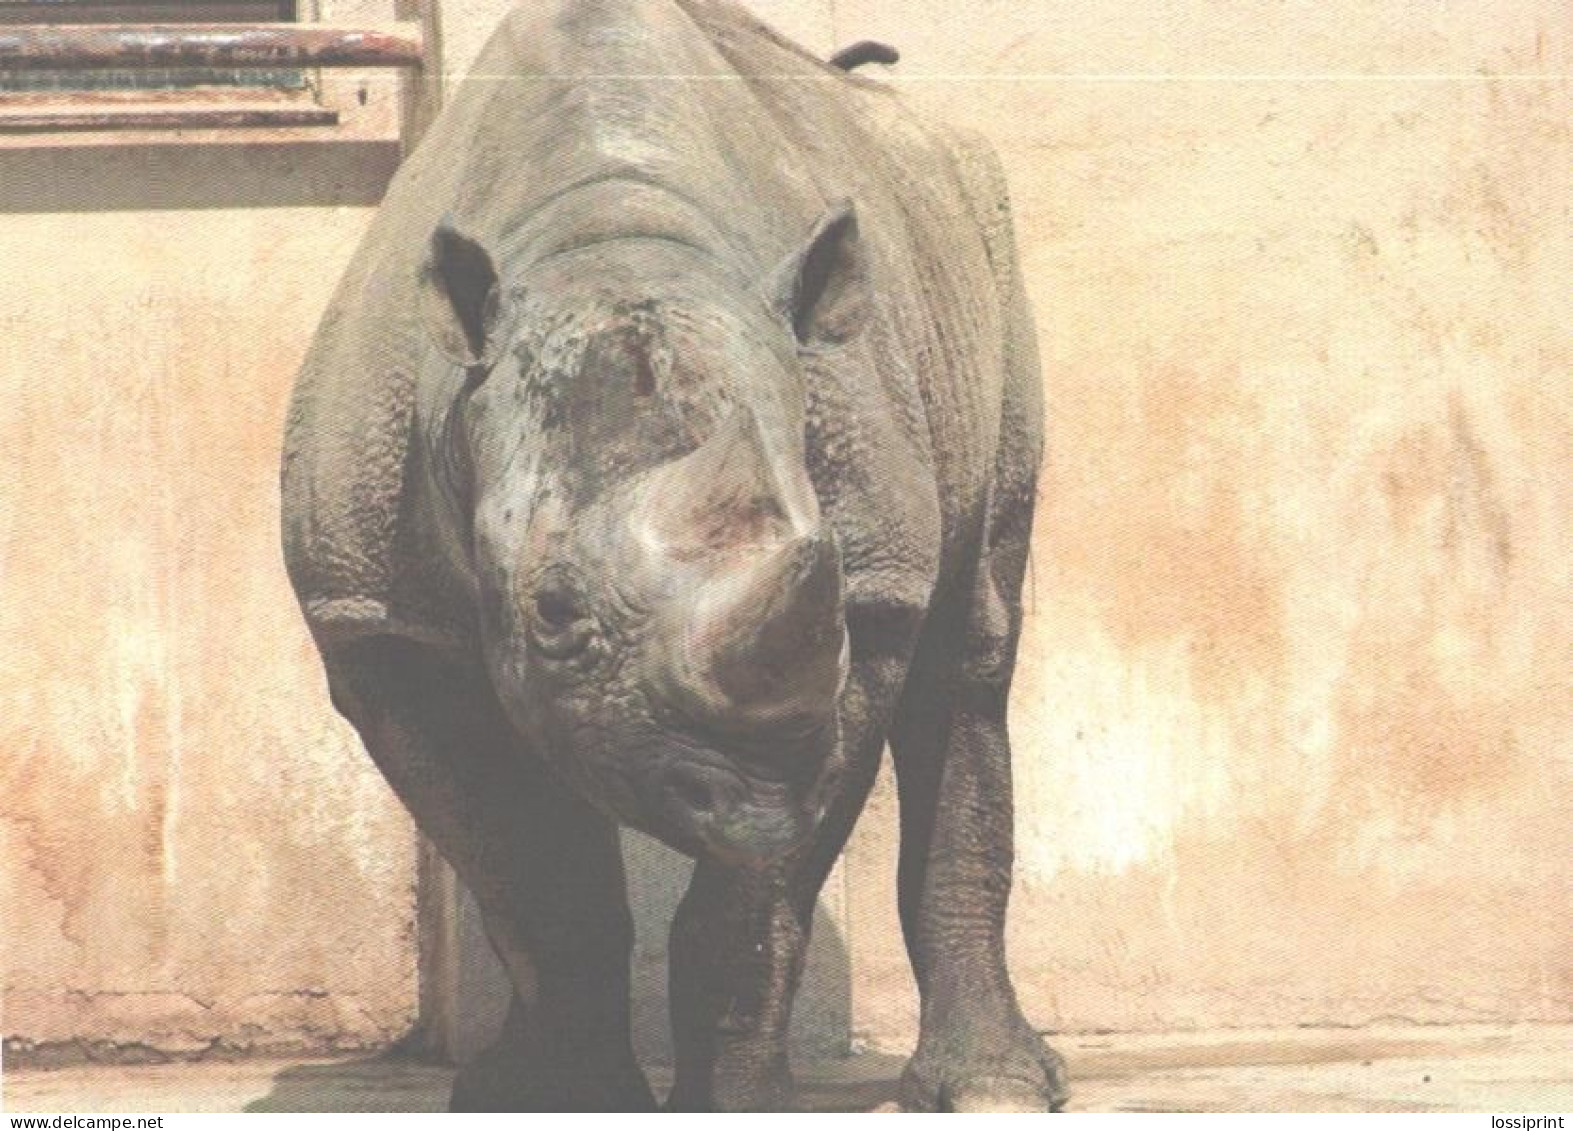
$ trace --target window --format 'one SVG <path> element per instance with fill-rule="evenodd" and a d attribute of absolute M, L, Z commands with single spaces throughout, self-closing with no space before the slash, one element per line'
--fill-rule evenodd
<path fill-rule="evenodd" d="M 216 4 L 205 0 L 166 0 L 150 3 L 145 0 L 0 0 L 0 25 L 179 24 L 293 22 L 295 0 L 225 0 Z M 247 87 L 303 90 L 307 82 L 300 71 L 267 72 L 194 68 L 150 68 L 133 70 L 0 71 L 0 92 L 171 90 L 211 87 Z"/>
<path fill-rule="evenodd" d="M 297 70 L 269 71 L 191 67 L 152 67 L 129 69 L 6 70 L 0 59 L 0 130 L 7 133 L 216 125 L 333 123 L 337 116 L 311 106 L 305 73 Z M 25 25 L 52 26 L 293 22 L 295 0 L 154 0 L 0 0 L 0 30 Z"/>
<path fill-rule="evenodd" d="M 390 23 L 362 28 L 295 22 L 297 0 L 0 0 L 0 148 L 7 135 L 115 130 L 221 130 L 260 126 L 286 129 L 349 123 L 352 136 L 388 127 L 387 94 L 397 90 L 365 70 L 419 66 L 421 45 L 419 25 Z M 361 7 L 375 16 L 380 4 Z"/>

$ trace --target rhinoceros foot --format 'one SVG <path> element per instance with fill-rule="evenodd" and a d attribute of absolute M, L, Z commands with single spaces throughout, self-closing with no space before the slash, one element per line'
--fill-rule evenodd
<path fill-rule="evenodd" d="M 900 1091 L 901 1110 L 913 1112 L 1051 1112 L 1060 1110 L 1069 1098 L 1064 1061 L 1013 1009 L 1009 1017 L 976 1017 L 927 1027 L 903 1076 Z"/>

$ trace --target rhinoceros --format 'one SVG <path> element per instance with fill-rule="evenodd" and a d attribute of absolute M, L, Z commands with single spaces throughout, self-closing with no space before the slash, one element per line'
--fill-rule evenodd
<path fill-rule="evenodd" d="M 999 162 L 980 138 L 918 119 L 889 87 L 850 69 L 884 52 L 862 45 L 827 63 L 772 31 L 730 0 L 531 0 L 512 9 L 392 183 L 324 318 L 296 383 L 282 465 L 285 558 L 336 704 L 421 829 L 470 888 L 516 993 L 499 1040 L 458 1074 L 451 1103 L 457 1110 L 647 1109 L 656 1103 L 631 1047 L 629 989 L 632 933 L 617 827 L 638 828 L 697 859 L 670 937 L 676 1076 L 667 1104 L 677 1110 L 788 1108 L 794 1102 L 785 1039 L 817 894 L 863 806 L 888 742 L 900 791 L 899 913 L 922 1001 L 920 1037 L 899 1089 L 910 1110 L 1054 1109 L 1065 1099 L 1062 1064 L 1025 1019 L 1005 965 L 1003 930 L 1012 870 L 1011 761 L 1006 722 L 1042 437 L 1039 367 Z"/>

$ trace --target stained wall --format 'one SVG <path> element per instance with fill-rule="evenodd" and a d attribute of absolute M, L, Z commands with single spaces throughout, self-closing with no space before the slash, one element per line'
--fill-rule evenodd
<path fill-rule="evenodd" d="M 981 3 L 958 25 L 951 5 L 914 0 L 838 0 L 838 38 L 885 37 L 905 50 L 899 82 L 915 100 L 979 127 L 1001 148 L 1014 192 L 1025 271 L 1038 315 L 1051 427 L 1032 565 L 1028 627 L 1014 705 L 1019 863 L 1011 952 L 1031 1015 L 1046 1027 L 1122 1028 L 1567 1018 L 1573 1011 L 1573 668 L 1573 355 L 1569 349 L 1573 247 L 1573 16 L 1555 4 Z M 873 1035 L 902 1032 L 912 1018 L 884 927 L 889 845 L 876 826 L 858 839 L 849 872 L 854 954 L 881 951 L 858 971 L 859 1025 Z"/>
<path fill-rule="evenodd" d="M 395 78 L 366 74 L 364 101 L 351 90 L 343 129 L 322 133 L 0 137 L 0 779 L 0 1032 L 17 1060 L 133 1059 L 386 1045 L 408 1030 L 416 1012 L 414 846 L 408 821 L 334 713 L 282 570 L 278 534 L 278 454 L 288 390 L 312 330 L 398 159 Z M 326 6 L 342 19 L 382 15 L 355 0 Z"/>

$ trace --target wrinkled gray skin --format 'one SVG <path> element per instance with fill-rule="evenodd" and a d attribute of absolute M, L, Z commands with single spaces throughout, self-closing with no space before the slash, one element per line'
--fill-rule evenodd
<path fill-rule="evenodd" d="M 901 1103 L 918 1110 L 1049 1110 L 1064 1101 L 1061 1065 L 1023 1018 L 1004 963 L 1003 928 L 1012 867 L 1010 753 L 1005 723 L 1041 438 L 1039 375 L 997 168 L 981 144 L 917 124 L 883 87 L 813 60 L 722 0 L 555 0 L 515 11 L 396 183 L 314 346 L 292 408 L 284 478 L 286 556 L 339 706 L 420 826 L 473 890 L 517 992 L 503 1036 L 454 1085 L 459 1110 L 642 1110 L 655 1102 L 632 1053 L 628 994 L 632 931 L 615 826 L 639 827 L 698 860 L 671 934 L 676 1109 L 785 1109 L 794 1102 L 784 1040 L 817 894 L 865 799 L 888 742 L 901 800 L 900 914 L 922 1001 L 920 1042 L 902 1080 Z M 726 85 L 650 80 L 654 73 L 742 75 Z"/>

